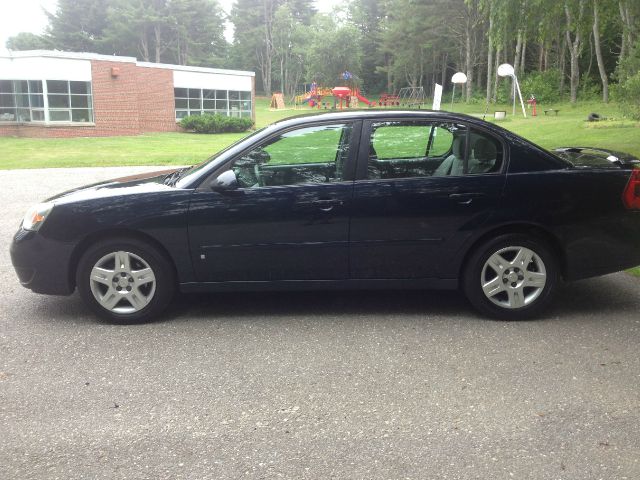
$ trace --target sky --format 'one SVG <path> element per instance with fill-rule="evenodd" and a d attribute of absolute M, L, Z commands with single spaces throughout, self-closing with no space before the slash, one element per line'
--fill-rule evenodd
<path fill-rule="evenodd" d="M 5 45 L 7 38 L 15 35 L 20 32 L 30 32 L 38 34 L 43 33 L 47 23 L 47 17 L 43 10 L 54 13 L 56 9 L 57 0 L 0 0 L 0 51 L 5 51 Z M 322 12 L 328 12 L 332 10 L 333 6 L 343 3 L 343 0 L 315 0 L 316 8 Z M 229 12 L 232 4 L 234 0 L 218 0 L 224 10 Z M 229 30 L 225 35 L 228 37 L 232 34 Z"/>

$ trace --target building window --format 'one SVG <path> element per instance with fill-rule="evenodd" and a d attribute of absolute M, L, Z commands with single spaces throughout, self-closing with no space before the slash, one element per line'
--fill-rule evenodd
<path fill-rule="evenodd" d="M 190 115 L 214 114 L 218 113 L 227 116 L 248 117 L 252 116 L 251 92 L 245 91 L 213 90 L 209 89 L 174 88 L 176 121 Z"/>
<path fill-rule="evenodd" d="M 93 110 L 92 103 L 91 82 L 74 81 L 46 80 L 49 112 L 49 121 L 54 122 L 75 122 L 80 123 L 93 122 Z"/>
<path fill-rule="evenodd" d="M 40 80 L 0 80 L 0 121 L 4 121 L 20 123 L 29 122 L 71 122 L 80 123 L 93 122 L 93 110 L 92 103 L 91 82 L 78 81 Z"/>
<path fill-rule="evenodd" d="M 45 121 L 44 108 L 44 99 L 41 81 L 25 80 L 0 80 L 0 121 L 18 122 Z"/>

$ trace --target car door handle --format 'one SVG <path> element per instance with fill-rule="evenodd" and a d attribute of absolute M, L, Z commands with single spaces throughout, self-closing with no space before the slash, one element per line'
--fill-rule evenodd
<path fill-rule="evenodd" d="M 345 203 L 341 200 L 335 199 L 316 199 L 311 202 L 311 205 L 318 208 L 322 211 L 326 212 L 331 211 L 335 206 L 341 206 Z"/>
<path fill-rule="evenodd" d="M 462 205 L 467 205 L 471 204 L 474 198 L 478 198 L 486 196 L 485 194 L 478 192 L 469 192 L 467 193 L 454 193 L 449 195 L 449 198 L 453 200 Z"/>

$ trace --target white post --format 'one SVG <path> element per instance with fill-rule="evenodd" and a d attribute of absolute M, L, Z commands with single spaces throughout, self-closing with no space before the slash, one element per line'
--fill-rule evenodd
<path fill-rule="evenodd" d="M 442 90 L 443 90 L 442 85 L 436 83 L 435 85 L 433 102 L 432 106 L 432 110 L 437 110 L 438 112 L 441 108 Z"/>
<path fill-rule="evenodd" d="M 526 111 L 524 105 L 523 99 L 522 98 L 521 91 L 519 85 L 519 81 L 518 83 L 517 77 L 514 77 L 515 81 L 515 85 L 516 85 L 521 104 L 522 108 L 523 115 L 526 119 L 527 118 Z M 515 106 L 515 95 L 514 97 L 514 108 Z"/>
<path fill-rule="evenodd" d="M 455 93 L 455 83 L 453 83 L 452 97 L 451 104 L 451 111 L 453 110 L 453 106 Z"/>

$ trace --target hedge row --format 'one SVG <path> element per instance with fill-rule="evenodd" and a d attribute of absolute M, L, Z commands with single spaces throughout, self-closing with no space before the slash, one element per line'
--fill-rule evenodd
<path fill-rule="evenodd" d="M 197 133 L 205 133 L 209 134 L 216 133 L 232 133 L 243 132 L 249 129 L 253 126 L 253 122 L 250 118 L 238 117 L 230 117 L 218 114 L 212 115 L 208 113 L 203 115 L 194 115 L 185 117 L 180 120 L 179 124 L 183 129 Z"/>

